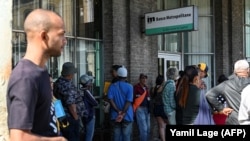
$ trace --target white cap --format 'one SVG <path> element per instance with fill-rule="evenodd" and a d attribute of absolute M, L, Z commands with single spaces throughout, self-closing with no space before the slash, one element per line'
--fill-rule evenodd
<path fill-rule="evenodd" d="M 117 70 L 117 75 L 120 77 L 127 77 L 127 69 L 123 66 L 121 67 Z"/>

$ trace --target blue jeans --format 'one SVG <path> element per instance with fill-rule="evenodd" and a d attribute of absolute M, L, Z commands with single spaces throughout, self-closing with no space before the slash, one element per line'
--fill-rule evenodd
<path fill-rule="evenodd" d="M 133 122 L 124 121 L 120 122 L 116 122 L 114 121 L 112 122 L 113 128 L 113 141 L 131 141 L 132 128 Z"/>
<path fill-rule="evenodd" d="M 94 133 L 95 127 L 95 118 L 96 120 L 95 115 L 90 121 L 84 124 L 85 128 L 85 141 L 92 141 Z"/>
<path fill-rule="evenodd" d="M 150 135 L 150 116 L 149 109 L 146 107 L 142 107 L 142 106 L 137 108 L 135 113 L 136 115 L 136 120 L 138 127 L 139 131 L 140 141 L 149 141 Z"/>

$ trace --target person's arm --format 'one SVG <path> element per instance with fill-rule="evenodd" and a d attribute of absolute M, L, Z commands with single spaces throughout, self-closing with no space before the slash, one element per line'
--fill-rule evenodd
<path fill-rule="evenodd" d="M 117 108 L 117 107 L 113 99 L 114 97 L 114 91 L 113 91 L 115 83 L 114 83 L 112 84 L 111 84 L 108 90 L 107 94 L 107 98 L 112 108 L 117 112 L 121 111 Z"/>
<path fill-rule="evenodd" d="M 97 106 L 98 104 L 98 103 L 93 95 L 91 94 L 89 90 L 86 90 L 84 93 L 84 98 L 87 98 L 87 100 L 91 106 Z"/>
<path fill-rule="evenodd" d="M 67 96 L 66 100 L 66 104 L 70 114 L 72 115 L 70 116 L 74 116 L 72 117 L 76 120 L 80 119 L 78 117 L 77 108 L 76 96 L 77 98 L 80 94 L 80 93 L 75 86 L 76 85 L 71 84 L 67 91 L 64 93 L 66 93 L 65 95 Z"/>
<path fill-rule="evenodd" d="M 129 106 L 131 105 L 131 102 L 130 101 L 126 101 L 125 105 L 122 111 L 122 113 L 126 114 L 127 111 Z"/>
<path fill-rule="evenodd" d="M 78 116 L 76 106 L 76 104 L 72 104 L 68 106 L 69 111 L 71 115 L 72 115 L 75 120 L 78 120 Z"/>
<path fill-rule="evenodd" d="M 114 99 L 110 99 L 110 103 L 114 110 L 115 110 L 118 114 L 120 110 L 118 109 L 114 101 L 112 100 Z"/>
<path fill-rule="evenodd" d="M 110 99 L 111 106 L 113 107 L 113 108 L 118 114 L 116 118 L 116 122 L 121 122 L 124 116 L 125 116 L 125 112 L 124 114 L 120 109 L 118 109 L 114 101 L 112 100 L 114 99 Z"/>
<path fill-rule="evenodd" d="M 122 113 L 124 113 L 124 116 L 126 114 L 129 107 L 132 103 L 133 101 L 133 88 L 131 85 L 127 92 L 126 101 L 126 102 L 122 110 Z"/>
<path fill-rule="evenodd" d="M 126 101 L 125 105 L 123 109 L 123 110 L 118 112 L 118 115 L 116 119 L 116 122 L 121 122 L 126 114 L 129 106 L 131 105 L 131 102 L 127 101 Z"/>
<path fill-rule="evenodd" d="M 176 88 L 175 90 L 175 85 L 176 84 L 172 83 L 168 86 L 170 87 L 168 93 L 169 97 L 170 107 L 175 110 L 176 106 L 175 97 L 175 92 Z"/>
<path fill-rule="evenodd" d="M 128 109 L 128 108 L 131 104 L 131 102 L 127 101 L 126 102 L 124 108 L 122 110 L 117 108 L 116 104 L 114 103 L 113 99 L 110 99 L 110 101 L 111 105 L 116 112 L 120 114 L 126 114 L 126 112 Z"/>
<path fill-rule="evenodd" d="M 168 107 L 167 103 L 168 97 L 167 95 L 168 91 L 167 93 L 168 89 L 167 86 L 165 86 L 162 91 L 162 95 L 163 107 L 165 115 L 169 115 L 168 114 L 167 108 L 168 110 L 167 105 Z M 167 84 L 166 83 L 166 85 L 167 85 Z"/>
<path fill-rule="evenodd" d="M 119 114 L 117 118 L 116 119 L 117 122 L 123 121 L 122 120 L 126 114 L 129 107 L 132 103 L 133 99 L 133 87 L 131 86 L 128 90 L 125 104 L 122 110 L 122 111 L 117 112 L 119 113 Z"/>
<path fill-rule="evenodd" d="M 61 136 L 55 137 L 46 137 L 33 134 L 28 130 L 11 129 L 10 130 L 9 135 L 9 139 L 11 139 L 8 141 L 66 141 L 68 140 L 63 137 Z"/>
<path fill-rule="evenodd" d="M 217 100 L 217 98 L 220 94 L 224 94 L 225 85 L 224 82 L 210 89 L 206 94 L 206 98 L 209 103 L 213 107 L 219 111 L 222 111 L 224 109 L 224 105 Z"/>

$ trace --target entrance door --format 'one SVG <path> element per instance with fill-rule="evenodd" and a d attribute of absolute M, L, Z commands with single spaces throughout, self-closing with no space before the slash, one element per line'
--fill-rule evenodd
<path fill-rule="evenodd" d="M 168 68 L 173 67 L 177 68 L 179 70 L 183 69 L 181 67 L 181 55 L 177 54 L 162 53 L 158 53 L 158 73 L 162 75 L 164 75 L 165 80 L 167 80 L 166 73 Z"/>

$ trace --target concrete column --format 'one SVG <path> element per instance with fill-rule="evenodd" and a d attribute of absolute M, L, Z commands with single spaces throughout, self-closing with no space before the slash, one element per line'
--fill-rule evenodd
<path fill-rule="evenodd" d="M 231 15 L 232 21 L 231 20 L 232 26 L 231 25 L 232 33 L 232 51 L 233 53 L 236 52 L 236 54 L 233 54 L 232 59 L 233 57 L 233 63 L 240 59 L 244 59 L 245 53 L 243 52 L 244 48 L 244 33 L 243 29 L 244 19 L 244 0 L 232 0 L 231 5 L 232 11 Z"/>
<path fill-rule="evenodd" d="M 11 42 L 12 34 L 12 7 L 12 1 L 10 0 L 0 0 L 0 7 L 1 5 L 0 12 L 0 24 L 1 22 L 0 31 L 0 44 L 1 42 L 0 49 L 0 76 L 0 125 L 0 141 L 8 141 L 8 137 L 7 118 L 6 97 L 7 86 L 11 70 L 12 46 Z"/>

